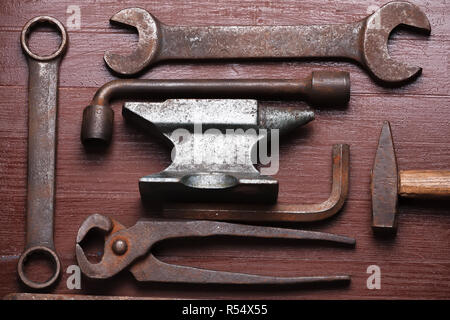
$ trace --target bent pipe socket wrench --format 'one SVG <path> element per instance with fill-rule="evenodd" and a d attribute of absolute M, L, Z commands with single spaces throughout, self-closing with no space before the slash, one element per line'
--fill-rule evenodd
<path fill-rule="evenodd" d="M 115 220 L 98 214 L 94 214 L 88 217 L 82 224 L 77 235 L 76 254 L 78 264 L 83 274 L 90 278 L 97 279 L 107 279 L 128 268 L 138 281 L 153 282 L 176 283 L 223 284 L 246 285 L 269 285 L 298 284 L 343 281 L 350 281 L 350 275 L 291 277 L 272 277 L 210 270 L 165 263 L 157 259 L 151 252 L 154 245 L 166 239 L 177 239 L 219 236 L 308 240 L 328 242 L 352 246 L 356 243 L 354 239 L 343 236 L 325 233 L 269 227 L 252 226 L 210 221 L 167 220 L 163 219 L 138 221 L 133 227 L 127 228 Z M 80 244 L 91 229 L 99 229 L 105 232 L 105 244 L 102 258 L 99 263 L 93 264 L 88 261 Z"/>
<path fill-rule="evenodd" d="M 389 2 L 361 21 L 346 24 L 282 26 L 210 26 L 202 27 L 165 25 L 142 8 L 127 8 L 112 16 L 110 21 L 136 28 L 139 36 L 137 48 L 131 55 L 125 56 L 107 51 L 104 56 L 105 63 L 117 73 L 127 75 L 138 73 L 149 65 L 163 60 L 184 59 L 196 60 L 201 59 L 274 58 L 344 58 L 356 61 L 380 81 L 390 83 L 402 83 L 420 74 L 421 68 L 396 61 L 390 57 L 387 44 L 391 32 L 399 25 L 406 25 L 428 34 L 431 30 L 430 24 L 426 16 L 417 6 L 405 1 Z"/>
<path fill-rule="evenodd" d="M 68 35 L 63 25 L 57 19 L 47 16 L 40 16 L 32 19 L 25 25 L 22 31 L 20 40 L 27 59 L 29 69 L 28 92 L 28 171 L 27 194 L 27 236 L 25 250 L 20 257 L 18 263 L 18 274 L 23 283 L 29 287 L 36 289 L 46 288 L 53 284 L 59 277 L 61 266 L 59 259 L 55 251 L 53 236 L 54 220 L 55 178 L 56 146 L 56 128 L 58 100 L 58 80 L 59 66 L 68 44 Z M 46 56 L 40 56 L 33 53 L 29 48 L 27 42 L 29 34 L 34 26 L 42 23 L 50 24 L 56 26 L 61 35 L 61 43 L 59 47 L 53 54 Z M 30 279 L 24 269 L 27 259 L 36 254 L 41 254 L 50 259 L 54 267 L 54 272 L 50 279 L 43 282 L 38 282 Z"/>
<path fill-rule="evenodd" d="M 342 106 L 348 103 L 350 95 L 350 80 L 348 72 L 324 71 L 315 71 L 308 77 L 302 80 L 273 80 L 269 79 L 257 80 L 217 80 L 212 79 L 204 80 L 134 80 L 130 79 L 110 81 L 98 89 L 89 106 L 84 109 L 82 122 L 81 139 L 85 146 L 106 145 L 110 143 L 112 135 L 114 113 L 109 104 L 113 99 L 140 98 L 146 97 L 155 99 L 170 98 L 255 98 L 305 99 L 316 106 Z"/>
<path fill-rule="evenodd" d="M 276 203 L 278 195 L 278 181 L 271 177 L 260 173 L 254 166 L 257 162 L 257 148 L 260 156 L 267 157 L 268 145 L 271 144 L 271 155 L 264 164 L 270 164 L 273 168 L 264 168 L 268 174 L 275 174 L 278 166 L 278 148 L 279 136 L 309 122 L 314 119 L 314 112 L 307 110 L 300 110 L 296 108 L 261 107 L 256 100 L 244 99 L 170 99 L 163 102 L 125 102 L 123 109 L 123 115 L 125 119 L 142 128 L 163 137 L 164 141 L 172 147 L 172 163 L 163 171 L 143 177 L 139 181 L 139 188 L 142 200 L 156 200 L 193 202 L 200 201 Z"/>
<path fill-rule="evenodd" d="M 386 233 L 395 234 L 397 231 L 397 212 L 398 196 L 410 198 L 443 198 L 450 199 L 450 170 L 398 170 L 396 155 L 391 130 L 390 123 L 385 121 L 380 135 L 375 159 L 372 171 L 371 190 L 372 204 L 372 224 L 373 230 L 377 233 Z"/>

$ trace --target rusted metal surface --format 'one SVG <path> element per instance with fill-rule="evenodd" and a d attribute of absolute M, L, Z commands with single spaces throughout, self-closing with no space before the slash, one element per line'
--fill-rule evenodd
<path fill-rule="evenodd" d="M 63 25 L 57 20 L 48 16 L 41 16 L 32 19 L 24 26 L 21 36 L 21 44 L 27 58 L 29 70 L 28 99 L 29 110 L 28 115 L 28 174 L 27 197 L 27 232 L 26 247 L 18 262 L 18 274 L 24 284 L 35 289 L 45 288 L 51 285 L 58 279 L 60 272 L 60 262 L 55 250 L 53 239 L 55 184 L 56 138 L 57 102 L 59 65 L 67 47 L 68 37 Z M 33 27 L 41 23 L 45 23 L 55 25 L 61 34 L 61 43 L 57 51 L 48 56 L 40 56 L 32 53 L 28 47 L 27 40 L 29 34 Z M 51 278 L 43 282 L 37 282 L 30 279 L 24 269 L 27 259 L 37 254 L 41 254 L 50 259 L 54 267 L 54 272 Z"/>
<path fill-rule="evenodd" d="M 397 162 L 390 124 L 385 120 L 380 136 L 376 155 L 372 172 L 372 226 L 375 231 L 379 231 L 397 233 L 397 212 L 398 196 L 413 198 L 450 198 L 450 170 L 403 170 L 399 172 Z"/>
<path fill-rule="evenodd" d="M 161 217 L 211 220 L 234 221 L 255 221 L 278 222 L 308 222 L 324 220 L 336 214 L 343 206 L 347 197 L 349 188 L 349 167 L 350 155 L 349 146 L 345 144 L 333 145 L 332 152 L 332 183 L 330 195 L 324 202 L 316 204 L 282 204 L 266 205 L 254 204 L 250 205 L 244 204 L 231 204 L 225 203 L 217 207 L 213 207 L 199 203 L 193 204 L 185 203 L 181 204 L 171 203 L 165 203 L 161 212 L 157 212 Z"/>
<path fill-rule="evenodd" d="M 211 79 L 203 80 L 188 79 L 184 80 L 158 80 L 136 79 L 114 80 L 107 83 L 98 89 L 91 102 L 84 110 L 81 134 L 81 139 L 84 145 L 108 144 L 112 137 L 114 113 L 109 104 L 112 99 L 143 98 L 221 98 L 255 98 L 304 99 L 316 106 L 342 106 L 348 103 L 350 95 L 350 78 L 348 72 L 332 71 L 314 71 L 309 77 L 299 80 L 289 80 L 285 79 L 279 80 L 264 79 L 260 80 L 226 80 Z"/>
<path fill-rule="evenodd" d="M 220 236 L 268 238 L 308 240 L 315 240 L 342 244 L 349 246 L 355 246 L 355 240 L 344 236 L 308 231 L 234 224 L 228 223 L 211 221 L 162 219 L 138 221 L 133 227 L 127 228 L 115 220 L 98 214 L 94 214 L 88 217 L 80 227 L 77 237 L 76 254 L 78 263 L 82 272 L 89 278 L 106 279 L 111 277 L 128 267 L 138 281 L 214 284 L 292 284 L 343 281 L 350 281 L 350 275 L 294 277 L 273 277 L 225 272 L 168 264 L 156 259 L 151 250 L 156 243 L 168 239 Z M 88 261 L 80 244 L 91 229 L 99 229 L 105 232 L 105 244 L 103 256 L 99 263 L 93 264 Z M 119 254 L 114 251 L 116 241 L 121 241 L 127 243 L 127 250 Z"/>
<path fill-rule="evenodd" d="M 386 121 L 383 125 L 380 136 L 377 150 L 372 171 L 371 193 L 372 201 L 372 226 L 375 231 L 383 231 L 390 230 L 395 232 L 397 227 L 397 222 L 396 215 L 398 200 L 398 170 L 397 163 L 391 131 L 390 124 Z"/>
<path fill-rule="evenodd" d="M 68 301 L 77 300 L 183 300 L 178 298 L 156 297 L 145 297 L 123 296 L 107 296 L 93 295 L 71 294 L 54 294 L 32 293 L 11 293 L 2 298 L 5 300 L 18 300 L 22 301 L 41 300 L 47 300 L 51 301 L 56 300 L 70 300 Z"/>
<path fill-rule="evenodd" d="M 162 134 L 167 142 L 172 146 L 172 163 L 163 171 L 143 177 L 138 181 L 142 200 L 189 201 L 275 203 L 278 196 L 278 181 L 268 175 L 262 174 L 255 168 L 257 161 L 257 143 L 260 149 L 273 150 L 273 144 L 277 149 L 280 135 L 307 123 L 314 119 L 314 113 L 309 110 L 300 110 L 296 108 L 261 107 L 256 100 L 244 99 L 169 99 L 162 103 L 126 102 L 123 108 L 123 116 L 129 121 L 147 130 Z M 273 175 L 278 167 L 279 158 L 276 150 L 272 152 L 269 165 L 275 167 Z M 267 157 L 269 153 L 262 155 Z"/>
<path fill-rule="evenodd" d="M 165 25 L 145 10 L 140 8 L 130 8 L 122 10 L 109 19 L 116 23 L 135 27 L 139 35 L 138 48 L 129 56 L 118 55 L 109 51 L 105 53 L 104 60 L 111 69 L 121 74 L 135 74 L 152 64 L 163 60 L 180 59 L 225 59 L 248 58 L 346 58 L 356 61 L 371 73 L 376 79 L 390 83 L 402 82 L 412 78 L 421 72 L 421 68 L 393 60 L 389 54 L 387 44 L 389 36 L 394 28 L 402 24 L 429 33 L 431 29 L 428 19 L 418 7 L 408 2 L 400 1 L 386 4 L 367 17 L 359 21 L 347 24 L 299 26 L 214 26 L 202 27 Z"/>

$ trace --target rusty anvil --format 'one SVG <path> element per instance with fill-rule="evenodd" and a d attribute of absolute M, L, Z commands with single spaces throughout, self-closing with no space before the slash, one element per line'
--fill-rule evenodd
<path fill-rule="evenodd" d="M 263 175 L 255 168 L 256 160 L 256 145 L 263 140 L 267 143 L 270 133 L 274 134 L 273 130 L 278 130 L 275 134 L 287 132 L 314 119 L 314 115 L 312 111 L 293 108 L 261 107 L 256 100 L 248 99 L 169 99 L 162 103 L 134 102 L 125 102 L 122 115 L 128 120 L 149 129 L 156 129 L 174 146 L 172 154 L 172 164 L 162 172 L 149 175 L 140 179 L 139 186 L 142 199 L 149 200 L 161 198 L 165 200 L 190 202 L 196 201 L 244 202 L 275 203 L 278 195 L 278 181 L 268 175 Z"/>
<path fill-rule="evenodd" d="M 375 232 L 383 232 L 396 233 L 397 229 L 397 210 L 398 196 L 413 198 L 450 198 L 450 170 L 404 170 L 398 171 L 397 161 L 392 136 L 390 124 L 387 120 L 383 126 L 380 136 L 376 155 L 373 166 L 371 191 L 372 199 L 372 226 Z"/>

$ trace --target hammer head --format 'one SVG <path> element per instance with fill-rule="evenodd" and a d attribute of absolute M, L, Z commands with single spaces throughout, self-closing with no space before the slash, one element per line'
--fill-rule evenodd
<path fill-rule="evenodd" d="M 381 232 L 395 233 L 397 229 L 397 221 L 396 217 L 398 197 L 398 170 L 391 130 L 389 122 L 385 121 L 380 136 L 378 146 L 372 171 L 371 192 L 372 202 L 372 226 L 374 231 Z"/>

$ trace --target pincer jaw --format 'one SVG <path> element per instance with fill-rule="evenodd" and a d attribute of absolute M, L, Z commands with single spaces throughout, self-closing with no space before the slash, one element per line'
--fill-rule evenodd
<path fill-rule="evenodd" d="M 84 275 L 85 275 L 90 278 L 97 279 L 103 279 L 108 277 L 109 276 L 105 274 L 105 271 L 102 263 L 103 259 L 100 263 L 96 264 L 94 264 L 90 263 L 85 255 L 83 250 L 81 246 L 77 243 L 76 246 L 76 256 L 78 264 Z"/>
<path fill-rule="evenodd" d="M 82 224 L 78 232 L 77 238 L 76 249 L 76 256 L 78 264 L 80 268 L 86 276 L 90 278 L 103 279 L 112 276 L 111 271 L 106 268 L 105 258 L 107 254 L 105 245 L 105 251 L 101 261 L 96 264 L 92 264 L 87 258 L 80 244 L 89 232 L 94 229 L 98 229 L 103 231 L 109 234 L 113 229 L 114 225 L 113 221 L 109 218 L 105 216 L 98 214 L 93 214 L 86 219 Z"/>
<path fill-rule="evenodd" d="M 86 236 L 89 232 L 90 231 L 94 229 L 98 229 L 108 233 L 113 229 L 113 221 L 109 218 L 105 216 L 98 214 L 94 214 L 90 216 L 82 223 L 82 224 L 79 229 L 76 240 L 77 244 L 81 243 Z"/>

